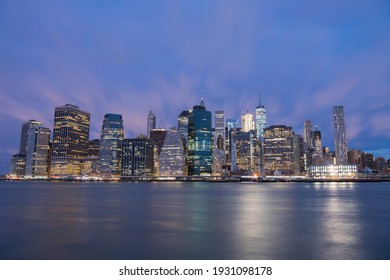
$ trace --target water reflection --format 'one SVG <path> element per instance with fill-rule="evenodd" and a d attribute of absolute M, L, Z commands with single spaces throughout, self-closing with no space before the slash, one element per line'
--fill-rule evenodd
<path fill-rule="evenodd" d="M 104 183 L 7 183 L 0 182 L 0 259 L 242 259 L 345 259 L 390 258 L 390 253 L 384 249 L 390 246 L 388 238 L 390 231 L 390 207 L 388 203 L 390 185 L 330 184 L 298 184 L 294 183 L 248 184 L 228 183 L 224 184 L 192 183 Z"/>

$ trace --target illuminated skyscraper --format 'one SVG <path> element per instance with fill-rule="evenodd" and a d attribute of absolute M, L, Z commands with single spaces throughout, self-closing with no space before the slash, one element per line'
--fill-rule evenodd
<path fill-rule="evenodd" d="M 188 175 L 212 175 L 212 131 L 211 112 L 206 110 L 206 108 L 202 98 L 201 104 L 194 106 L 189 118 L 188 129 L 188 148 L 187 152 L 188 168 Z"/>
<path fill-rule="evenodd" d="M 284 175 L 294 175 L 294 166 L 293 143 L 293 135 L 292 128 L 284 125 L 274 125 L 276 126 L 271 126 L 265 129 L 264 148 L 264 157 L 265 171 L 267 175 L 281 174 Z"/>
<path fill-rule="evenodd" d="M 68 104 L 55 108 L 54 125 L 52 150 L 51 169 L 51 176 L 60 176 L 77 175 L 81 173 L 81 162 L 84 157 L 88 155 L 89 130 L 90 126 L 90 114 L 87 112 L 80 109 L 76 106 Z"/>
<path fill-rule="evenodd" d="M 182 142 L 180 134 L 176 130 L 171 130 L 166 133 L 166 135 L 159 158 L 159 171 L 160 176 L 184 176 L 184 166 L 185 162 L 184 151 Z"/>
<path fill-rule="evenodd" d="M 124 135 L 122 115 L 116 114 L 106 114 L 104 117 L 100 142 L 99 151 L 99 173 L 104 176 L 119 176 L 120 174 L 121 157 L 122 149 L 122 143 Z"/>
<path fill-rule="evenodd" d="M 49 147 L 50 133 L 50 129 L 40 125 L 30 127 L 28 134 L 27 148 L 26 159 L 26 170 L 25 175 L 28 177 L 47 177 L 49 172 L 49 165 L 48 167 L 49 159 L 49 153 L 50 149 Z"/>
<path fill-rule="evenodd" d="M 149 139 L 150 135 L 150 132 L 154 129 L 156 128 L 156 118 L 154 114 L 150 111 L 148 115 L 147 122 L 147 136 Z"/>
<path fill-rule="evenodd" d="M 253 114 L 252 114 L 247 111 L 244 115 L 241 116 L 241 131 L 244 132 L 248 132 L 252 130 L 254 130 Z"/>
<path fill-rule="evenodd" d="M 344 107 L 342 106 L 334 106 L 333 109 L 334 131 L 334 141 L 336 157 L 336 164 L 339 165 L 347 165 L 348 163 L 348 144 L 344 115 Z"/>
<path fill-rule="evenodd" d="M 312 124 L 310 120 L 305 120 L 304 123 L 304 142 L 306 146 L 308 149 L 312 149 L 313 148 L 312 133 Z"/>
<path fill-rule="evenodd" d="M 259 92 L 259 104 L 256 109 L 255 111 L 256 127 L 256 135 L 257 139 L 263 139 L 264 137 L 264 129 L 265 129 L 267 125 L 266 118 L 266 110 L 264 106 L 262 105 L 261 100 L 261 95 Z"/>
<path fill-rule="evenodd" d="M 179 133 L 181 137 L 183 142 L 183 146 L 186 150 L 187 146 L 188 138 L 188 122 L 190 114 L 191 113 L 187 110 L 183 111 L 182 112 L 178 117 L 178 133 Z"/>
<path fill-rule="evenodd" d="M 222 175 L 223 171 L 223 167 L 226 163 L 225 140 L 225 118 L 224 111 L 222 110 L 218 110 L 216 111 L 215 112 L 215 131 L 214 135 L 213 160 L 213 174 L 216 175 Z"/>

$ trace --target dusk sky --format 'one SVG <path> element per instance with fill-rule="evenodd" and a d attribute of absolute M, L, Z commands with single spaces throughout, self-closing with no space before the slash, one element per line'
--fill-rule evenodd
<path fill-rule="evenodd" d="M 258 102 L 258 93 L 261 89 L 263 104 L 267 110 L 267 125 L 285 124 L 291 126 L 296 133 L 302 134 L 304 119 L 310 119 L 322 132 L 323 144 L 333 150 L 332 106 L 344 105 L 349 146 L 390 158 L 390 4 L 389 0 L 319 1 L 228 1 L 14 1 L 0 1 L 0 174 L 9 172 L 11 155 L 18 152 L 22 122 L 32 119 L 39 120 L 52 130 L 54 118 L 54 107 L 70 103 L 92 113 L 90 139 L 99 138 L 104 114 L 109 113 L 123 114 L 126 137 L 135 137 L 139 134 L 146 134 L 146 121 L 149 110 L 156 114 L 158 127 L 167 128 L 177 125 L 177 115 L 199 103 L 203 96 L 208 111 L 225 110 L 225 118 L 237 118 L 249 109 L 253 114 Z"/>

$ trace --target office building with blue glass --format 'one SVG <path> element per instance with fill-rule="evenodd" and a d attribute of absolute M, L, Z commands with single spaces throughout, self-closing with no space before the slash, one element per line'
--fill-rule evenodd
<path fill-rule="evenodd" d="M 193 109 L 190 113 L 188 124 L 188 147 L 187 151 L 188 169 L 188 176 L 207 176 L 212 175 L 212 129 L 211 112 L 206 110 L 203 99 L 200 104 L 193 107 Z"/>

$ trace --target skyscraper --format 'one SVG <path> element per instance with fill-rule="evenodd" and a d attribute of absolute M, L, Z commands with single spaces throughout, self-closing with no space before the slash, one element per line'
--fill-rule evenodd
<path fill-rule="evenodd" d="M 248 132 L 252 130 L 254 130 L 253 114 L 252 114 L 247 111 L 246 113 L 241 116 L 241 131 L 244 132 Z"/>
<path fill-rule="evenodd" d="M 206 110 L 203 99 L 200 104 L 193 107 L 193 110 L 190 114 L 188 126 L 188 148 L 187 152 L 188 166 L 188 175 L 212 175 L 212 131 L 211 112 Z"/>
<path fill-rule="evenodd" d="M 219 149 L 224 149 L 225 135 L 225 120 L 224 111 L 222 110 L 218 110 L 216 111 L 215 112 L 215 142 L 214 147 L 218 148 Z"/>
<path fill-rule="evenodd" d="M 183 111 L 182 112 L 178 117 L 178 133 L 179 133 L 181 137 L 183 142 L 183 146 L 186 150 L 187 146 L 188 138 L 188 122 L 190 114 L 191 113 L 187 110 Z"/>
<path fill-rule="evenodd" d="M 159 160 L 159 172 L 160 176 L 184 176 L 184 166 L 185 162 L 184 151 L 182 142 L 180 134 L 174 130 L 169 130 L 166 134 L 160 155 Z"/>
<path fill-rule="evenodd" d="M 47 177 L 49 172 L 49 165 L 48 167 L 49 159 L 49 153 L 50 149 L 49 147 L 50 133 L 50 129 L 40 125 L 30 127 L 28 134 L 27 148 L 26 157 L 26 167 L 25 175 L 29 177 Z"/>
<path fill-rule="evenodd" d="M 77 106 L 68 104 L 55 108 L 54 125 L 52 150 L 51 169 L 51 176 L 62 176 L 77 175 L 81 173 L 81 162 L 84 157 L 88 155 L 89 127 L 90 129 L 90 113 L 82 110 Z"/>
<path fill-rule="evenodd" d="M 323 156 L 322 151 L 322 147 L 321 132 L 319 131 L 317 125 L 313 134 L 313 148 L 314 146 L 313 158 L 316 158 L 321 159 Z M 318 162 L 317 164 L 319 164 Z"/>
<path fill-rule="evenodd" d="M 122 143 L 124 135 L 123 126 L 123 122 L 122 115 L 116 114 L 106 114 L 104 117 L 100 142 L 99 151 L 99 173 L 104 176 L 119 176 L 120 174 L 121 157 L 122 149 Z"/>
<path fill-rule="evenodd" d="M 276 126 L 271 126 L 265 129 L 264 148 L 264 157 L 265 171 L 267 175 L 281 174 L 286 175 L 294 175 L 294 166 L 293 143 L 293 135 L 292 128 L 284 125 L 274 125 Z"/>
<path fill-rule="evenodd" d="M 154 129 L 156 128 L 156 118 L 154 114 L 153 114 L 151 110 L 148 115 L 147 122 L 147 136 L 149 139 L 150 135 L 150 132 Z"/>
<path fill-rule="evenodd" d="M 143 176 L 154 176 L 154 146 L 151 140 L 147 138 L 130 138 L 123 140 L 122 149 L 122 158 L 121 175 L 122 177 Z"/>
<path fill-rule="evenodd" d="M 304 142 L 306 146 L 307 149 L 311 149 L 313 148 L 312 133 L 312 124 L 310 120 L 305 120 L 304 123 Z"/>
<path fill-rule="evenodd" d="M 348 163 L 348 142 L 347 138 L 345 122 L 344 117 L 344 107 L 342 106 L 334 106 L 333 109 L 334 131 L 334 141 L 336 157 L 336 164 L 339 165 L 347 165 Z"/>
<path fill-rule="evenodd" d="M 232 129 L 234 129 L 238 127 L 238 123 L 237 119 L 227 119 L 226 122 L 226 126 L 229 132 Z"/>
<path fill-rule="evenodd" d="M 27 146 L 29 129 L 32 127 L 38 126 L 42 124 L 42 122 L 34 120 L 30 120 L 28 121 L 23 123 L 22 125 L 21 136 L 20 145 L 20 149 L 19 153 L 24 154 L 26 154 L 27 150 Z"/>
<path fill-rule="evenodd" d="M 261 95 L 259 92 L 259 104 L 256 108 L 255 112 L 256 132 L 257 139 L 263 139 L 264 137 L 264 129 L 265 129 L 267 124 L 266 119 L 266 110 L 264 106 L 262 105 L 261 100 Z"/>

